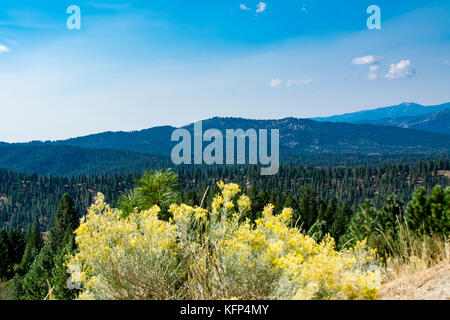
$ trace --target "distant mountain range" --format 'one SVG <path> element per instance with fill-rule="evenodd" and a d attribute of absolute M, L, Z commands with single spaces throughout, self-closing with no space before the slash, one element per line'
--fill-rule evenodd
<path fill-rule="evenodd" d="M 450 154 L 450 135 L 438 132 L 448 132 L 449 119 L 448 110 L 450 104 L 430 107 L 425 107 L 415 104 L 401 104 L 403 105 L 314 120 L 308 119 L 289 118 L 278 120 L 254 120 L 238 118 L 214 118 L 203 121 L 203 131 L 214 127 L 224 133 L 226 129 L 280 129 L 280 155 L 282 159 L 288 159 L 292 162 L 303 157 L 321 157 L 322 161 L 324 155 L 350 155 L 348 159 L 363 156 L 384 156 L 421 154 L 436 157 Z M 139 171 L 145 168 L 166 167 L 171 165 L 170 158 L 171 150 L 178 142 L 171 142 L 171 135 L 175 127 L 163 126 L 130 132 L 107 132 L 58 141 L 35 141 L 28 143 L 9 144 L 0 142 L 0 167 L 12 169 L 17 171 L 49 173 L 65 175 L 104 172 L 122 172 L 128 170 Z M 192 133 L 193 123 L 184 127 Z M 354 123 L 335 122 L 333 121 L 358 122 Z M 428 132 L 419 130 L 437 131 Z M 336 162 L 342 163 L 342 159 Z"/>
<path fill-rule="evenodd" d="M 437 153 L 448 152 L 450 148 L 450 136 L 395 127 L 388 127 L 360 124 L 321 122 L 306 119 L 290 118 L 278 120 L 253 120 L 238 118 L 221 118 L 217 117 L 203 121 L 203 131 L 214 127 L 224 133 L 226 129 L 280 129 L 280 154 L 306 154 L 329 153 L 337 154 L 348 153 L 378 154 L 395 153 Z M 20 145 L 47 146 L 68 146 L 81 148 L 125 150 L 148 154 L 170 156 L 171 150 L 178 142 L 171 142 L 171 137 L 174 127 L 165 126 L 163 127 L 156 127 L 140 131 L 126 132 L 108 132 L 60 141 L 34 142 Z M 193 123 L 184 127 L 193 133 Z"/>
<path fill-rule="evenodd" d="M 433 106 L 425 106 L 413 103 L 404 103 L 400 105 L 350 113 L 328 117 L 313 118 L 313 120 L 323 122 L 338 122 L 360 124 L 368 124 L 384 126 L 395 126 L 405 128 L 441 133 L 450 134 L 450 118 L 449 113 L 450 107 L 450 103 Z"/>
<path fill-rule="evenodd" d="M 429 113 L 424 115 L 408 117 L 399 117 L 387 118 L 379 120 L 367 121 L 362 121 L 358 123 L 364 124 L 363 123 L 367 124 L 387 126 L 395 126 L 399 127 L 426 131 L 440 133 L 450 134 L 450 109 L 446 109 L 446 110 L 438 112 Z"/>

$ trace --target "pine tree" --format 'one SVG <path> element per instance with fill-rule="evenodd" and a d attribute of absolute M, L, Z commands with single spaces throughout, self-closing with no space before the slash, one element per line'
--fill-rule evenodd
<path fill-rule="evenodd" d="M 11 262 L 9 254 L 9 242 L 8 235 L 5 230 L 0 230 L 0 281 L 2 281 L 6 280 L 9 276 L 10 272 L 10 268 Z"/>
<path fill-rule="evenodd" d="M 429 212 L 427 197 L 426 193 L 425 188 L 421 187 L 414 192 L 412 199 L 408 204 L 406 210 L 405 219 L 410 230 L 412 230 L 419 234 L 425 234 L 427 229 L 425 225 L 426 216 Z"/>
<path fill-rule="evenodd" d="M 49 234 L 48 244 L 54 254 L 61 248 L 65 247 L 66 243 L 71 242 L 74 236 L 73 231 L 78 227 L 79 223 L 78 215 L 73 201 L 71 197 L 66 193 L 62 197 L 59 203 L 58 208 L 55 214 L 54 221 L 54 225 L 51 230 Z"/>
<path fill-rule="evenodd" d="M 75 299 L 79 291 L 72 288 L 69 288 L 67 284 L 69 275 L 67 272 L 67 267 L 65 263 L 67 255 L 71 255 L 74 254 L 74 249 L 75 244 L 68 242 L 65 247 L 60 250 L 59 251 L 54 258 L 55 265 L 51 272 L 51 277 L 50 282 L 53 287 L 53 295 L 55 299 L 60 300 L 70 300 Z"/>
<path fill-rule="evenodd" d="M 64 265 L 66 253 L 72 253 L 75 248 L 74 231 L 77 227 L 79 223 L 76 210 L 72 198 L 66 193 L 61 199 L 55 217 L 54 226 L 50 231 L 47 244 L 42 249 L 32 264 L 29 271 L 24 278 L 24 295 L 26 299 L 35 299 L 39 300 L 44 299 L 51 289 L 53 296 L 59 299 L 73 299 L 74 293 L 67 290 L 67 284 L 68 274 L 64 274 L 66 269 Z M 57 297 L 54 293 L 57 292 Z"/>
<path fill-rule="evenodd" d="M 13 229 L 8 233 L 9 249 L 10 262 L 11 262 L 13 270 L 12 269 L 13 273 L 18 267 L 18 265 L 21 261 L 24 252 L 25 246 L 25 241 L 24 236 L 22 232 L 22 228 L 18 226 L 17 228 Z M 12 278 L 13 274 L 11 274 Z"/>
<path fill-rule="evenodd" d="M 179 201 L 180 197 L 177 187 L 178 175 L 169 169 L 170 170 L 150 171 L 145 171 L 143 177 L 137 180 L 135 189 L 126 195 L 121 197 L 119 201 L 119 207 L 123 212 L 125 216 L 133 212 L 136 207 L 141 211 L 149 209 L 155 205 L 159 206 L 161 210 L 159 215 L 161 219 L 168 220 L 170 216 L 168 212 L 170 205 Z"/>
<path fill-rule="evenodd" d="M 331 235 L 336 241 L 336 243 L 340 243 L 340 238 L 344 235 L 347 228 L 349 222 L 352 216 L 352 211 L 350 207 L 346 203 L 344 204 L 340 204 L 337 208 L 334 214 L 332 223 L 329 231 Z"/>
<path fill-rule="evenodd" d="M 316 196 L 314 192 L 311 187 L 308 185 L 303 187 L 299 191 L 299 196 L 300 200 L 299 203 L 299 207 L 298 214 L 299 212 L 299 217 L 294 217 L 295 221 L 300 218 L 300 224 L 304 230 L 309 230 L 315 222 L 317 218 L 318 214 Z"/>
<path fill-rule="evenodd" d="M 401 223 L 403 202 L 399 200 L 395 194 L 391 194 L 387 199 L 384 206 L 378 212 L 374 221 L 374 226 L 375 228 L 384 232 L 395 232 L 395 231 Z"/>
<path fill-rule="evenodd" d="M 7 300 L 19 300 L 23 299 L 25 292 L 24 294 L 23 285 L 23 277 L 22 277 L 17 273 L 16 273 L 13 279 L 12 279 L 8 288 L 8 291 Z"/>
<path fill-rule="evenodd" d="M 438 185 L 436 184 L 431 195 L 427 197 L 425 189 L 420 187 L 413 195 L 413 199 L 408 203 L 406 211 L 405 219 L 410 229 L 420 235 L 441 235 L 446 236 L 450 231 L 450 187 L 448 187 L 444 190 Z"/>
<path fill-rule="evenodd" d="M 429 234 L 440 235 L 448 236 L 450 229 L 450 187 L 447 187 L 444 192 L 440 185 L 436 185 L 433 189 L 432 193 L 428 199 L 428 206 L 430 210 L 430 214 L 426 218 L 425 223 Z"/>
<path fill-rule="evenodd" d="M 47 295 L 50 289 L 47 282 L 51 277 L 51 272 L 54 266 L 53 255 L 50 246 L 46 245 L 42 249 L 41 251 L 32 264 L 29 271 L 25 276 L 23 282 L 23 286 L 24 294 L 23 299 L 28 300 L 43 300 Z"/>
<path fill-rule="evenodd" d="M 28 271 L 32 263 L 39 253 L 43 245 L 42 239 L 40 234 L 36 226 L 37 225 L 33 225 L 27 233 L 25 238 L 26 242 L 25 250 L 20 264 L 20 274 L 25 275 Z"/>
<path fill-rule="evenodd" d="M 367 238 L 374 233 L 374 223 L 376 220 L 377 211 L 373 204 L 367 199 L 356 211 L 349 223 L 346 234 L 342 237 L 341 242 L 341 246 L 348 243 L 354 243 L 357 241 L 361 241 Z"/>

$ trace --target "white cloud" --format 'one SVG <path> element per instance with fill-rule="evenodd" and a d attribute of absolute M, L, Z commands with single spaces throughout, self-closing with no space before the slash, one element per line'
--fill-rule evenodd
<path fill-rule="evenodd" d="M 410 78 L 415 76 L 416 72 L 412 65 L 411 64 L 410 60 L 402 60 L 396 64 L 391 64 L 390 67 L 389 71 L 385 76 L 385 78 L 390 79 L 401 79 Z"/>
<path fill-rule="evenodd" d="M 258 3 L 257 6 L 256 12 L 259 13 L 264 12 L 266 10 L 267 6 L 267 4 L 261 1 L 261 2 Z"/>
<path fill-rule="evenodd" d="M 242 2 L 240 5 L 240 9 L 246 11 L 250 11 L 251 9 L 244 4 Z"/>
<path fill-rule="evenodd" d="M 309 79 L 301 80 L 287 80 L 285 84 L 286 87 L 301 86 L 306 85 L 312 82 L 312 79 L 308 78 Z"/>
<path fill-rule="evenodd" d="M 283 84 L 283 80 L 282 80 L 278 78 L 273 78 L 270 83 L 270 86 L 274 88 L 278 88 L 282 86 Z"/>
<path fill-rule="evenodd" d="M 307 10 L 306 6 L 304 5 L 306 4 L 303 4 L 301 10 L 302 12 L 306 12 Z"/>
<path fill-rule="evenodd" d="M 379 67 L 374 65 L 373 65 L 369 67 L 369 72 L 366 76 L 365 79 L 368 80 L 374 80 L 378 79 L 378 75 Z"/>
<path fill-rule="evenodd" d="M 0 54 L 10 52 L 10 49 L 6 46 L 0 43 Z"/>
<path fill-rule="evenodd" d="M 357 57 L 352 60 L 352 64 L 356 65 L 373 64 L 381 60 L 383 58 L 379 56 L 367 55 L 369 56 Z"/>
<path fill-rule="evenodd" d="M 283 86 L 288 88 L 290 87 L 294 87 L 303 86 L 308 84 L 312 82 L 312 79 L 310 78 L 303 80 L 289 80 L 283 81 L 282 79 L 278 78 L 273 78 L 270 83 L 270 86 L 274 88 L 279 88 Z"/>

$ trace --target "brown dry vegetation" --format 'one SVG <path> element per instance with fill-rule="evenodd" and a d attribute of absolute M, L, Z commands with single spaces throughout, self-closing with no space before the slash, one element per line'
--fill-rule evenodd
<path fill-rule="evenodd" d="M 440 264 L 422 271 L 411 274 L 399 275 L 398 278 L 384 284 L 381 289 L 380 294 L 380 299 L 385 300 L 450 300 L 450 265 L 447 263 L 442 263 Z"/>
<path fill-rule="evenodd" d="M 389 259 L 384 283 L 381 288 L 379 298 L 383 300 L 450 300 L 450 244 L 449 240 L 444 241 L 433 238 L 428 238 L 425 242 L 419 243 L 410 242 L 405 246 L 404 254 L 400 257 L 394 257 Z"/>

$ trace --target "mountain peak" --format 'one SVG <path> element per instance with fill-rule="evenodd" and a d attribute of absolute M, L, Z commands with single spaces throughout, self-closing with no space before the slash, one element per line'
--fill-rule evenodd
<path fill-rule="evenodd" d="M 326 117 L 313 118 L 313 120 L 324 122 L 334 122 L 357 123 L 366 123 L 372 121 L 376 121 L 388 118 L 399 117 L 412 117 L 419 116 L 434 112 L 440 112 L 450 108 L 450 103 L 445 103 L 440 105 L 430 106 L 425 106 L 412 102 L 405 102 L 401 104 L 393 106 L 361 111 Z"/>

